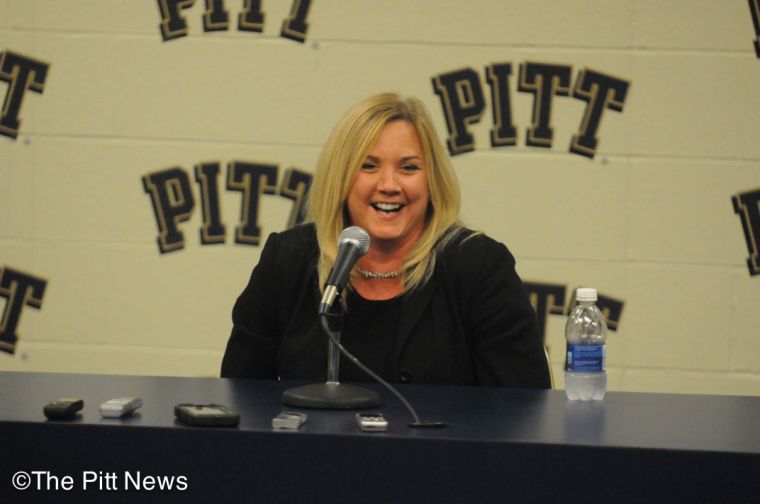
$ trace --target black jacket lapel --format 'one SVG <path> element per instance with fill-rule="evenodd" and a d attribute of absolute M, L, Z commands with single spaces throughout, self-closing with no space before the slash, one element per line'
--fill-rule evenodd
<path fill-rule="evenodd" d="M 396 358 L 398 359 L 407 342 L 410 335 L 420 319 L 425 314 L 427 306 L 431 303 L 432 298 L 435 291 L 435 279 L 432 278 L 422 286 L 405 295 L 402 306 L 397 336 L 396 351 Z"/>

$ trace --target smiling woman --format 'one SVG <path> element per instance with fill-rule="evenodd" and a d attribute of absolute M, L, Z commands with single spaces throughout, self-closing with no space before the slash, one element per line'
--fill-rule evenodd
<path fill-rule="evenodd" d="M 405 260 L 418 241 L 424 229 L 426 216 L 430 200 L 428 188 L 427 169 L 422 148 L 414 126 L 406 120 L 398 119 L 385 126 L 354 179 L 347 201 L 347 206 L 350 222 L 365 229 L 371 237 L 370 251 L 359 260 L 359 266 L 364 273 L 352 284 L 364 298 L 379 299 L 394 297 L 402 292 L 401 275 L 385 276 L 386 282 L 371 282 L 380 277 L 367 273 L 376 272 L 383 275 L 400 272 Z"/>
<path fill-rule="evenodd" d="M 309 199 L 309 223 L 269 237 L 248 284 L 233 308 L 233 328 L 222 365 L 222 377 L 259 377 L 321 380 L 326 374 L 327 347 L 317 313 L 321 289 L 337 257 L 338 237 L 344 228 L 353 224 L 364 228 L 371 238 L 369 252 L 358 261 L 345 292 L 346 311 L 341 342 L 359 359 L 388 381 L 464 385 L 491 385 L 540 388 L 550 387 L 548 367 L 534 312 L 515 268 L 514 258 L 504 245 L 464 227 L 459 221 L 460 195 L 456 177 L 422 102 L 385 92 L 353 105 L 335 127 L 322 150 Z M 350 360 L 340 364 L 341 381 L 364 381 L 368 378 Z"/>

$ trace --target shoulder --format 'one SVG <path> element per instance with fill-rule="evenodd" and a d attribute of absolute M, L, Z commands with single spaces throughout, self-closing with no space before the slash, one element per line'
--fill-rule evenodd
<path fill-rule="evenodd" d="M 302 223 L 283 231 L 271 233 L 277 235 L 280 240 L 304 244 L 316 242 L 316 229 L 314 223 Z"/>
<path fill-rule="evenodd" d="M 440 252 L 440 258 L 450 266 L 456 266 L 467 269 L 480 269 L 496 263 L 505 263 L 514 265 L 514 258 L 507 246 L 483 233 L 466 228 L 460 228 L 448 241 Z"/>
<path fill-rule="evenodd" d="M 314 263 L 315 259 L 318 255 L 318 248 L 314 224 L 301 224 L 287 230 L 271 233 L 268 237 L 261 253 L 259 264 L 267 267 L 282 268 L 289 271 L 297 270 L 301 267 L 307 267 Z"/>
<path fill-rule="evenodd" d="M 277 232 L 272 232 L 267 239 L 266 247 L 274 246 L 281 251 L 286 251 L 296 253 L 309 253 L 317 246 L 316 231 L 314 224 L 310 223 L 300 224 L 286 230 Z"/>

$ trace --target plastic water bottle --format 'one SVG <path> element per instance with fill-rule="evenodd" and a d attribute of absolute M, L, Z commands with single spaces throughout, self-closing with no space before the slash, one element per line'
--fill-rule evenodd
<path fill-rule="evenodd" d="M 605 343 L 607 335 L 607 328 L 604 316 L 596 305 L 597 293 L 596 288 L 578 288 L 576 296 L 578 303 L 570 314 L 566 324 L 565 333 L 567 344 L 567 349 L 565 367 L 565 389 L 568 400 L 603 400 L 607 387 L 607 379 L 605 367 Z"/>

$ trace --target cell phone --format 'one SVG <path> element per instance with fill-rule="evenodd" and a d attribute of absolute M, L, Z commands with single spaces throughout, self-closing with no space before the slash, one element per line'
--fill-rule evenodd
<path fill-rule="evenodd" d="M 272 427 L 276 429 L 298 429 L 307 420 L 307 414 L 295 412 L 282 412 L 272 419 Z"/>
<path fill-rule="evenodd" d="M 376 413 L 356 413 L 356 420 L 360 430 L 368 432 L 380 432 L 387 431 L 388 423 L 382 413 Z"/>
<path fill-rule="evenodd" d="M 50 402 L 44 406 L 43 411 L 47 418 L 53 420 L 64 420 L 73 418 L 77 412 L 81 410 L 84 404 L 82 399 L 76 398 L 62 398 Z"/>
<path fill-rule="evenodd" d="M 141 399 L 136 397 L 120 397 L 118 398 L 111 399 L 101 404 L 99 408 L 102 417 L 107 418 L 119 418 L 129 415 L 137 409 L 141 407 L 143 403 Z"/>
<path fill-rule="evenodd" d="M 232 410 L 222 405 L 214 404 L 199 404 L 183 403 L 175 406 L 175 415 L 179 421 L 189 426 L 208 427 L 233 427 L 239 425 L 239 415 Z"/>

